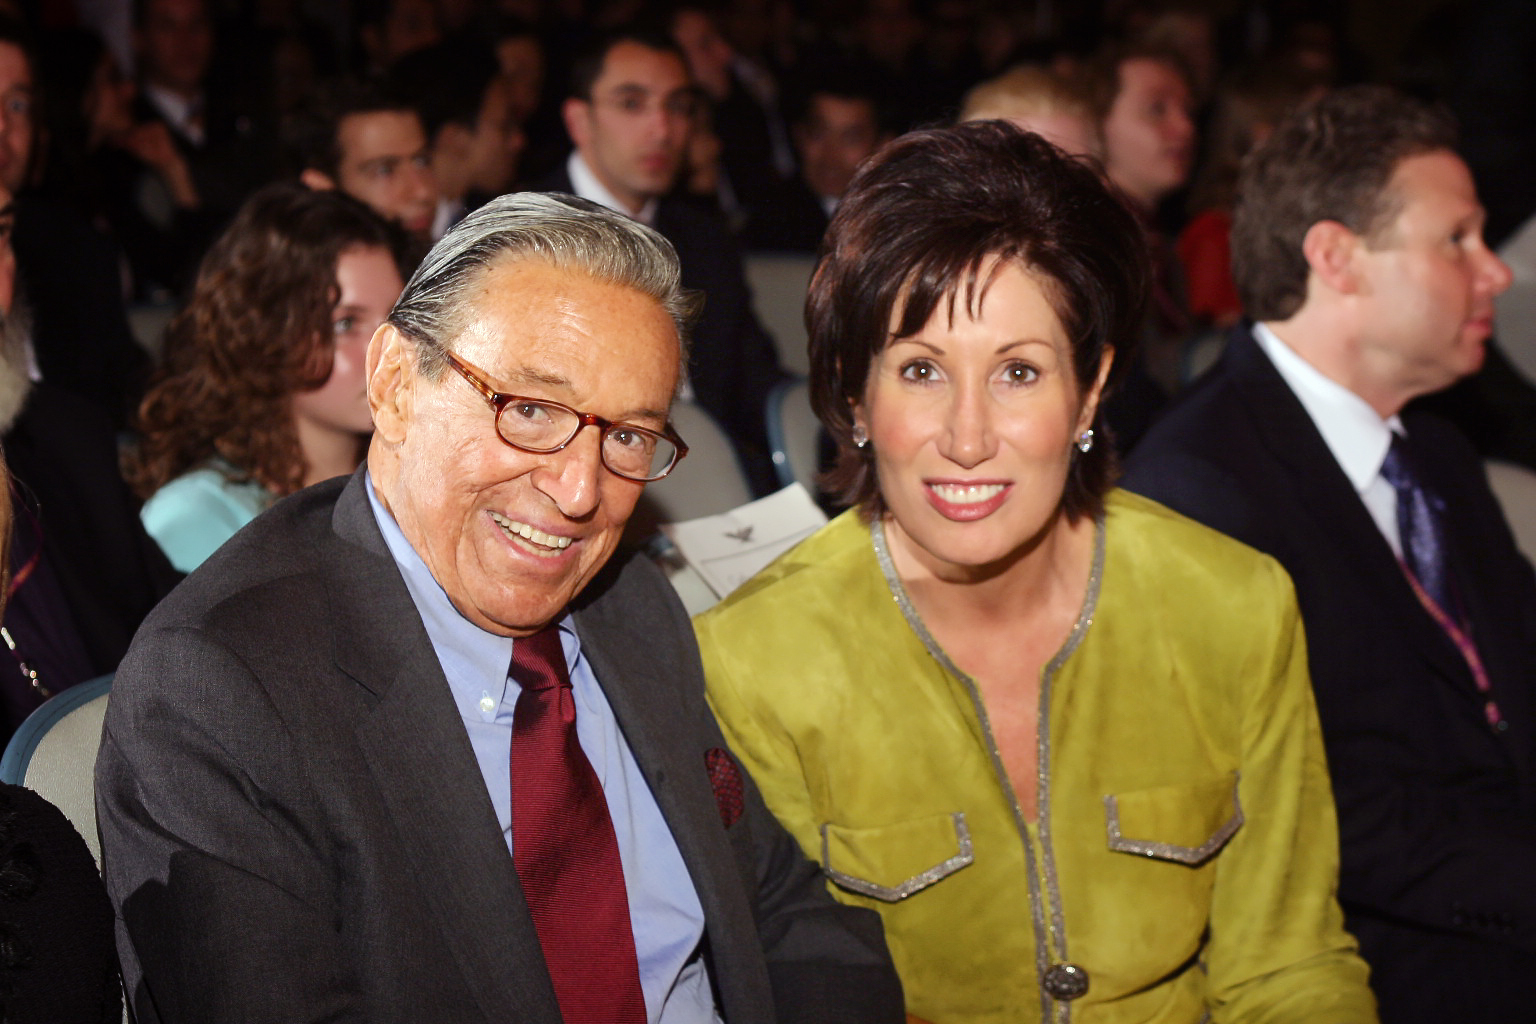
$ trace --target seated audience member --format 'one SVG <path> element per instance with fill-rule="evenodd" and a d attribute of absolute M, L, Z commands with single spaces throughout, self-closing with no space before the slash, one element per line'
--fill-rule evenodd
<path fill-rule="evenodd" d="M 512 188 L 523 143 L 521 123 L 512 106 L 512 95 L 490 48 L 463 42 L 443 44 L 417 51 L 401 59 L 392 75 L 400 95 L 412 97 L 429 141 L 432 169 L 439 195 L 431 233 L 437 239 L 472 208 Z"/>
<path fill-rule="evenodd" d="M 570 192 L 655 227 L 677 250 L 685 287 L 705 293 L 705 307 L 691 337 L 684 393 L 692 397 L 727 430 L 754 488 L 763 493 L 776 489 L 764 423 L 768 393 L 783 376 L 772 341 L 755 318 L 736 242 L 720 218 L 670 194 L 683 160 L 696 101 L 685 63 L 675 44 L 664 35 L 623 29 L 599 38 L 582 53 L 572 69 L 571 91 L 562 112 L 575 147 L 562 170 L 536 186 L 541 190 Z"/>
<path fill-rule="evenodd" d="M 1193 163 L 1196 137 L 1191 91 L 1182 68 L 1173 56 L 1154 50 L 1125 48 L 1109 50 L 1097 60 L 1092 84 L 1099 113 L 1105 172 L 1145 224 L 1152 224 L 1162 201 L 1187 183 Z"/>
<path fill-rule="evenodd" d="M 1235 326 L 1243 310 L 1231 273 L 1231 211 L 1239 170 L 1248 153 L 1267 139 L 1283 116 L 1307 98 L 1307 87 L 1300 80 L 1273 67 L 1256 67 L 1239 72 L 1218 89 L 1206 139 L 1204 159 L 1192 185 L 1189 207 L 1193 216 L 1178 237 L 1176 248 L 1184 273 L 1190 311 L 1200 325 L 1225 330 Z"/>
<path fill-rule="evenodd" d="M 6 110 L 0 121 L 0 184 L 7 190 L 6 205 L 15 197 L 13 238 L 19 286 L 28 299 L 32 330 L 19 338 L 21 366 L 34 375 L 97 406 L 113 426 L 122 426 L 140 395 L 151 361 L 131 335 L 122 299 L 120 271 L 115 247 L 75 208 L 26 187 L 35 179 L 42 150 L 41 126 L 36 119 L 43 98 L 37 85 L 32 40 L 21 23 L 0 13 L 0 99 Z"/>
<path fill-rule="evenodd" d="M 524 129 L 525 145 L 518 161 L 519 173 L 526 180 L 539 180 L 564 162 L 568 147 L 559 111 L 560 96 L 546 94 L 547 71 L 549 62 L 544 37 L 533 24 L 509 14 L 493 20 L 490 35 L 502 78 L 509 90 L 512 119 Z"/>
<path fill-rule="evenodd" d="M 963 122 L 997 118 L 1008 120 L 1026 130 L 1035 132 L 1069 154 L 1102 158 L 1103 147 L 1097 122 L 1085 92 L 1062 76 L 1044 67 L 1027 65 L 1014 68 L 971 89 L 964 99 L 958 121 Z"/>
<path fill-rule="evenodd" d="M 140 443 L 130 465 L 130 478 L 146 502 L 141 513 L 145 526 L 179 571 L 190 571 L 278 497 L 357 468 L 372 426 L 364 392 L 364 354 L 370 338 L 400 293 L 402 281 L 392 228 L 349 197 L 286 183 L 269 186 L 252 198 L 205 258 L 189 300 L 167 330 L 164 370 L 146 395 L 139 416 Z"/>
<path fill-rule="evenodd" d="M 41 170 L 41 190 L 48 198 L 69 204 L 95 222 L 106 224 L 121 249 L 131 277 L 127 291 L 144 301 L 164 301 L 188 284 L 199 258 L 218 230 L 223 213 L 204 208 L 188 161 L 174 143 L 167 125 L 159 119 L 137 121 L 134 112 L 135 83 L 124 78 L 101 38 L 87 29 L 66 29 L 48 35 L 44 42 L 49 142 L 46 163 Z M 149 214 L 140 201 L 148 188 L 170 198 L 166 207 Z"/>
<path fill-rule="evenodd" d="M 670 32 L 685 58 L 689 73 L 705 100 L 705 120 L 720 146 L 719 160 L 723 179 L 717 194 L 721 209 L 734 220 L 744 221 L 763 212 L 795 170 L 795 159 L 779 108 L 779 88 L 770 75 L 738 57 L 722 32 L 719 9 L 707 1 L 689 0 L 671 9 Z"/>
<path fill-rule="evenodd" d="M 66 817 L 53 805 L 26 787 L 0 783 L 0 933 L 5 939 L 0 954 L 0 1019 L 19 1024 L 113 1024 L 122 1020 L 122 999 L 114 940 L 112 909 L 90 850 Z M 13 523 L 10 477 L 0 456 L 0 618 L 3 614 L 10 582 L 9 547 Z"/>
<path fill-rule="evenodd" d="M 813 404 L 840 451 L 832 479 L 853 507 L 696 621 L 712 708 L 774 812 L 822 868 L 837 899 L 881 913 L 912 1016 L 938 1022 L 1101 1020 L 1375 1022 L 1366 973 L 1333 895 L 1337 869 L 1335 822 L 1291 584 L 1277 562 L 1146 500 L 1111 488 L 1117 459 L 1100 440 L 1101 398 L 1135 348 L 1148 274 L 1138 225 L 1092 167 L 1005 122 L 987 121 L 900 137 L 863 166 L 833 220 L 807 305 Z"/>
<path fill-rule="evenodd" d="M 1137 364 L 1130 367 L 1125 389 L 1113 399 L 1107 413 L 1120 451 L 1129 451 L 1181 381 L 1185 348 L 1193 333 L 1181 270 L 1171 244 L 1155 220 L 1160 204 L 1187 182 L 1192 165 L 1195 142 L 1191 89 L 1177 59 L 1164 51 L 1133 48 L 1113 48 L 1100 55 L 1092 68 L 1091 83 L 1104 144 L 1104 171 L 1121 192 L 1142 225 L 1152 261 L 1152 291 Z"/>
<path fill-rule="evenodd" d="M 33 382 L 26 344 L 28 315 L 21 273 L 10 247 L 13 214 L 9 195 L 0 184 L 0 437 L 11 472 L 10 600 L 0 624 L 0 637 L 9 651 L 0 652 L 0 748 L 30 713 L 51 695 L 115 669 L 143 617 L 179 578 L 140 525 L 135 504 L 119 473 L 114 427 L 102 408 L 48 382 Z"/>
<path fill-rule="evenodd" d="M 301 182 L 315 190 L 339 190 L 368 205 L 379 215 L 400 225 L 423 249 L 429 241 L 439 197 L 427 136 L 421 118 L 409 100 L 377 80 L 362 81 L 341 79 L 327 84 L 304 111 L 294 117 L 288 125 L 288 140 Z"/>
<path fill-rule="evenodd" d="M 1339 897 L 1366 959 L 1385 1022 L 1506 1022 L 1531 1016 L 1530 979 L 1536 975 L 1536 892 L 1526 881 L 1536 869 L 1536 783 L 1527 767 L 1536 761 L 1536 577 L 1518 552 L 1472 447 L 1449 424 L 1403 406 L 1474 372 L 1482 361 L 1495 301 L 1511 274 L 1482 240 L 1483 213 L 1448 116 L 1382 87 L 1341 89 L 1285 120 L 1247 162 L 1239 182 L 1232 237 L 1236 282 L 1252 325 L 1233 332 L 1220 361 L 1157 424 L 1131 458 L 1126 484 L 1278 558 L 1295 580 L 1339 816 L 1342 858 Z"/>
<path fill-rule="evenodd" d="M 824 74 L 805 88 L 791 129 L 800 164 L 799 175 L 778 189 L 771 203 L 761 208 L 745 227 L 745 243 L 751 249 L 812 252 L 817 250 L 827 225 L 858 166 L 886 140 L 876 99 L 869 87 L 850 74 L 839 76 Z"/>
<path fill-rule="evenodd" d="M 234 214 L 246 197 L 275 174 L 274 140 L 256 109 L 236 92 L 244 83 L 227 81 L 219 88 L 214 77 L 219 51 L 208 0 L 143 0 L 135 4 L 134 42 L 140 81 L 133 108 L 136 123 L 161 125 L 165 134 L 153 144 L 173 147 L 187 165 L 191 183 L 167 181 L 160 175 L 150 176 L 150 185 L 170 184 L 167 194 L 138 200 L 146 216 L 170 220 L 182 211 L 200 212 L 218 224 Z M 185 276 L 190 276 L 198 251 L 183 253 Z M 169 160 L 162 154 L 153 154 L 160 163 Z"/>
<path fill-rule="evenodd" d="M 339 1019 L 549 1024 L 900 1022 L 900 992 L 874 914 L 836 905 L 728 752 L 708 710 L 687 617 L 671 588 L 645 556 L 611 558 L 646 480 L 665 477 L 685 448 L 668 425 L 688 307 L 674 253 L 653 230 L 577 198 L 513 193 L 470 213 L 429 254 L 369 347 L 368 395 L 377 426 L 364 469 L 275 505 L 190 577 L 153 615 L 116 677 L 96 772 L 106 879 L 118 913 L 126 985 L 139 1023 Z"/>

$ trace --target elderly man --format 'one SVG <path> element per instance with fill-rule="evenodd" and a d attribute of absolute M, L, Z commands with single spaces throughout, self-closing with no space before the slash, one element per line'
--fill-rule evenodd
<path fill-rule="evenodd" d="M 1482 208 L 1445 116 L 1386 89 L 1342 89 L 1282 123 L 1243 171 L 1233 236 L 1235 279 L 1253 325 L 1234 334 L 1220 363 L 1157 424 L 1132 456 L 1126 484 L 1277 557 L 1295 580 L 1341 824 L 1342 866 L 1339 897 L 1368 961 L 1384 1022 L 1529 1020 L 1536 954 L 1536 692 L 1536 579 L 1518 552 L 1470 444 L 1445 423 L 1403 407 L 1414 397 L 1446 387 L 1479 368 L 1496 297 L 1509 284 L 1510 272 L 1484 244 Z"/>
<path fill-rule="evenodd" d="M 680 362 L 685 299 L 672 250 L 650 229 L 580 200 L 523 193 L 498 199 L 463 220 L 428 256 L 369 347 L 367 388 L 377 427 L 365 469 L 283 501 L 207 561 L 151 618 L 119 671 L 98 766 L 98 802 L 108 884 L 118 911 L 125 978 L 139 1022 L 331 1020 L 613 1022 L 901 1020 L 901 1000 L 874 914 L 838 908 L 737 767 L 707 710 L 690 625 L 667 585 L 645 560 L 609 559 L 645 481 L 662 477 L 687 450 L 666 422 Z"/>

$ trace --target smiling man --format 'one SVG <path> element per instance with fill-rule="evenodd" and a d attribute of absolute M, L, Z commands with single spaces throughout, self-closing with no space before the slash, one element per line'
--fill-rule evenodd
<path fill-rule="evenodd" d="M 1341 825 L 1340 900 L 1368 963 L 1384 1022 L 1503 1021 L 1529 1018 L 1529 983 L 1536 970 L 1536 833 L 1531 810 L 1536 804 L 1536 579 L 1517 549 L 1471 445 L 1447 424 L 1405 405 L 1474 372 L 1482 362 L 1496 296 L 1510 284 L 1510 271 L 1484 244 L 1482 208 L 1446 115 L 1381 87 L 1339 90 L 1283 122 L 1244 168 L 1233 232 L 1234 274 L 1252 324 L 1233 333 L 1221 362 L 1174 406 L 1131 455 L 1126 485 L 1274 555 L 1295 581 Z"/>
<path fill-rule="evenodd" d="M 98 766 L 99 817 L 127 984 L 138 1021 L 329 1020 L 673 1024 L 751 1021 L 900 1021 L 902 1000 L 873 914 L 837 906 L 731 758 L 708 711 L 688 618 L 649 562 L 611 557 L 645 481 L 664 476 L 687 449 L 667 424 L 691 298 L 680 288 L 674 253 L 651 229 L 577 199 L 523 193 L 494 200 L 451 230 L 427 257 L 369 347 L 368 391 L 376 428 L 365 469 L 280 502 L 195 572 L 141 633 L 118 675 Z"/>

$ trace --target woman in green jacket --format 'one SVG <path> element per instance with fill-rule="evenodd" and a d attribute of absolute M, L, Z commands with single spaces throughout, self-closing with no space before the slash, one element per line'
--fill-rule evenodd
<path fill-rule="evenodd" d="M 1147 270 L 1136 223 L 1088 166 L 1001 121 L 906 135 L 863 167 L 832 224 L 808 300 L 814 405 L 840 450 L 832 481 L 854 507 L 697 621 L 712 705 L 770 806 L 822 867 L 837 898 L 880 911 L 913 1017 L 941 1024 L 995 1022 L 1375 1021 L 1366 975 L 1335 900 L 1336 824 L 1291 581 L 1273 560 L 1111 484 L 1115 467 L 1100 404 L 1140 327 Z"/>

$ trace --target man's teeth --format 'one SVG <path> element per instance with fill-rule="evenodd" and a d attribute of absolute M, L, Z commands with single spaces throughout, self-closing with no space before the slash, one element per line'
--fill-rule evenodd
<path fill-rule="evenodd" d="M 988 501 L 1003 491 L 1005 484 L 959 485 L 931 484 L 932 490 L 944 501 L 954 504 L 970 504 Z"/>
<path fill-rule="evenodd" d="M 523 523 L 511 520 L 492 511 L 492 518 L 507 532 L 542 547 L 559 550 L 567 548 L 571 542 L 571 538 L 551 535 Z"/>

